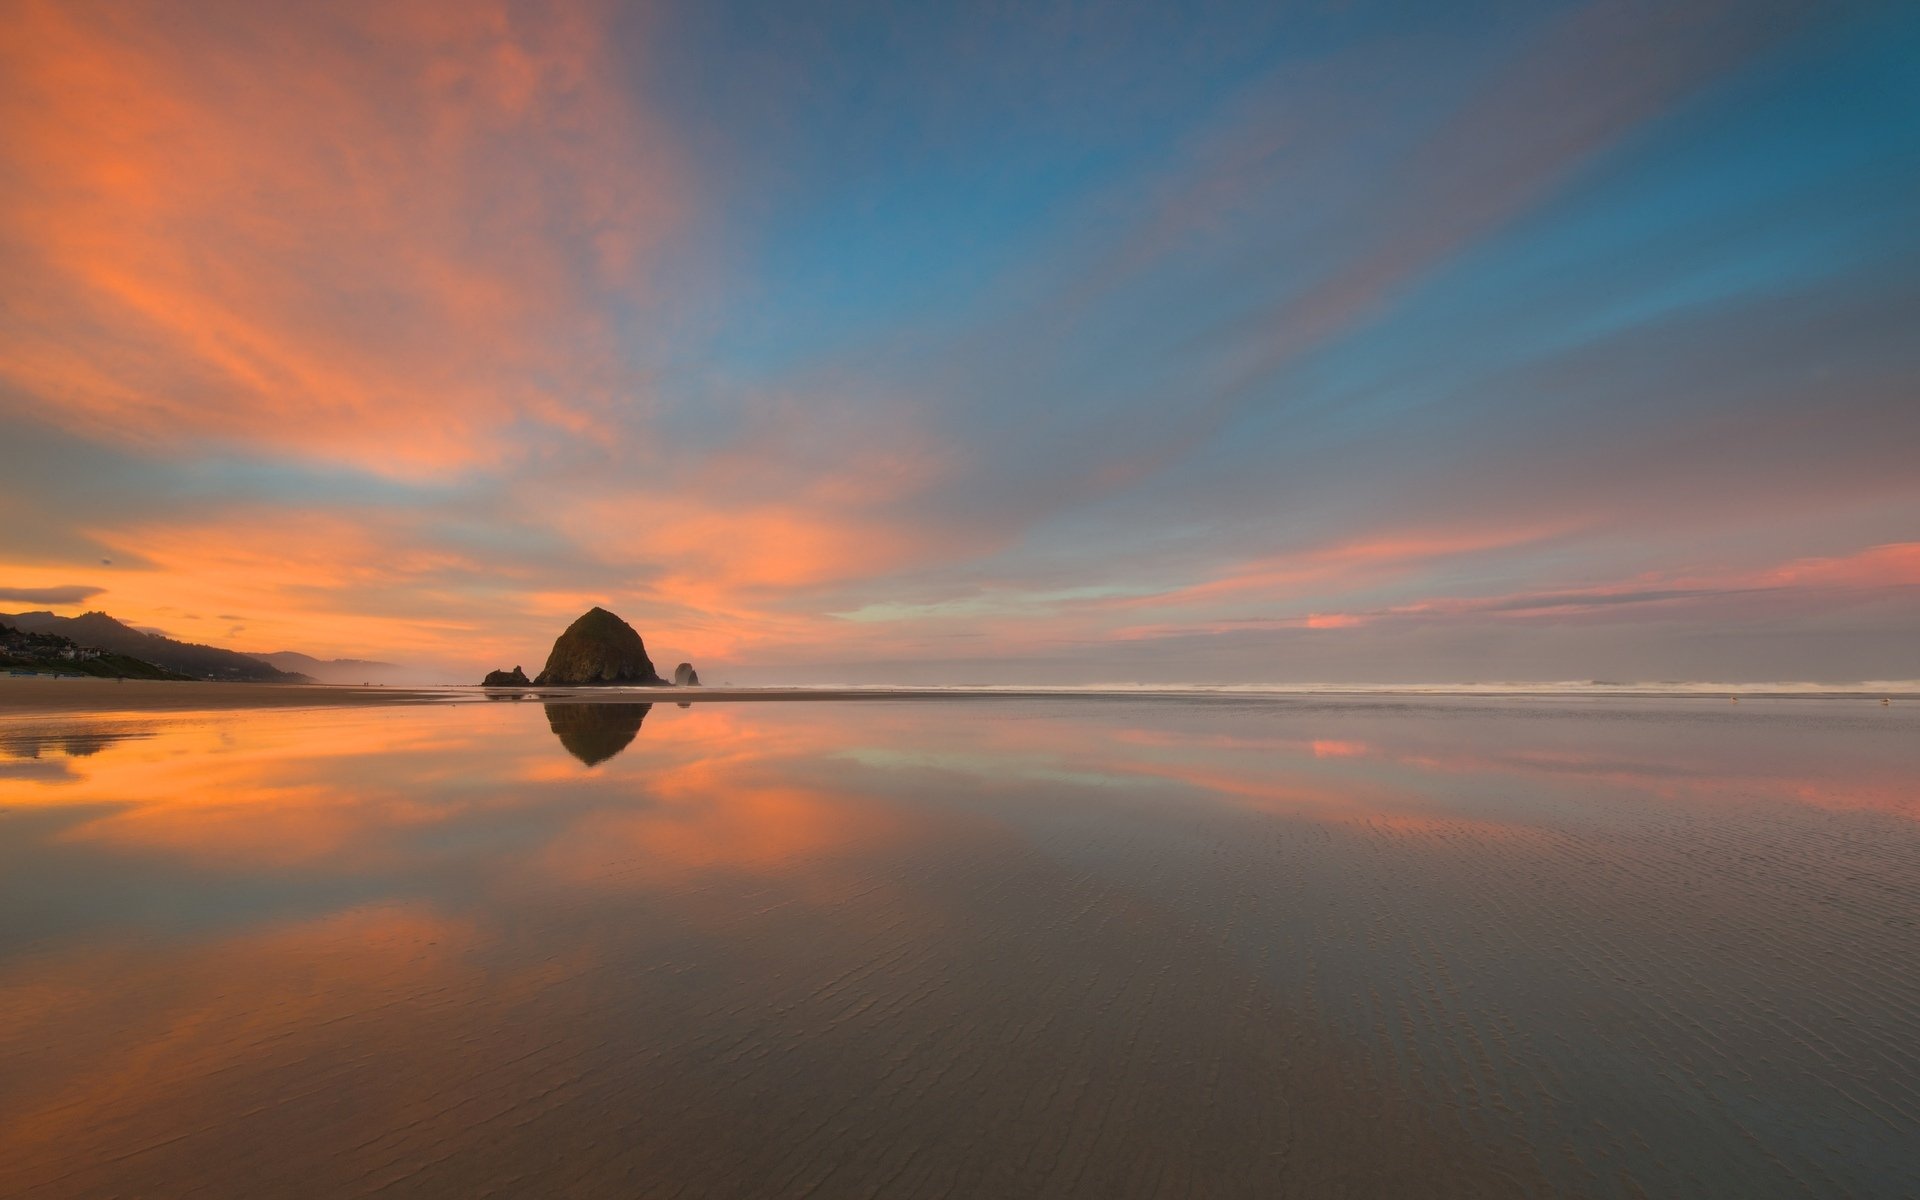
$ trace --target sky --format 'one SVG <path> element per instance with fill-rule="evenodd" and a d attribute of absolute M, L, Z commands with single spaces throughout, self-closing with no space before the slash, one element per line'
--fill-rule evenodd
<path fill-rule="evenodd" d="M 541 661 L 560 628 L 596 603 L 628 618 L 661 664 L 692 660 L 709 682 L 1206 683 L 1920 679 L 1920 7 L 1897 3 L 1019 4 L 181 3 L 0 0 L 0 610 L 100 611 L 192 642 L 403 662 L 434 679 Z"/>

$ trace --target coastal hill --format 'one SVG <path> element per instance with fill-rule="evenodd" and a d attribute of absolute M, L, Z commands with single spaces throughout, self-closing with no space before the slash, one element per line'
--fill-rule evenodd
<path fill-rule="evenodd" d="M 79 644 L 69 638 L 57 634 L 25 631 L 0 622 L 0 670 L 58 675 L 163 680 L 186 680 L 190 677 L 133 657 Z"/>
<path fill-rule="evenodd" d="M 406 667 L 388 662 L 347 658 L 326 660 L 295 651 L 279 651 L 271 653 L 249 655 L 282 671 L 301 675 L 320 683 L 341 684 L 379 683 L 384 684 L 412 682 L 417 676 Z"/>
<path fill-rule="evenodd" d="M 597 606 L 574 621 L 556 640 L 543 671 L 533 680 L 536 686 L 618 685 L 622 684 L 661 685 L 666 683 L 656 671 L 638 632 L 616 615 Z"/>
<path fill-rule="evenodd" d="M 97 649 L 143 661 L 180 676 L 231 681 L 295 683 L 313 682 L 307 675 L 281 670 L 251 655 L 210 646 L 184 642 L 134 629 L 102 612 L 88 612 L 76 617 L 62 617 L 46 610 L 9 615 L 0 614 L 0 622 L 27 633 L 50 634 L 69 639 L 78 646 Z"/>

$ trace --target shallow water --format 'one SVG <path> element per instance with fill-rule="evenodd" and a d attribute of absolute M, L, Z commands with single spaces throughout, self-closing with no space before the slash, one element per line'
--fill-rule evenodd
<path fill-rule="evenodd" d="M 1920 1194 L 1920 709 L 1844 701 L 1235 699 L 546 706 L 537 703 L 10 719 L 0 723 L 0 1196 L 143 1196 L 1905 1196 Z"/>

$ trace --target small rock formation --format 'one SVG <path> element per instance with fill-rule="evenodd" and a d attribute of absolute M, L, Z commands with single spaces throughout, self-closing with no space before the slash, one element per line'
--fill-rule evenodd
<path fill-rule="evenodd" d="M 482 687 L 521 687 L 532 686 L 530 681 L 520 666 L 516 665 L 511 671 L 497 670 L 488 672 L 482 683 Z"/>
<path fill-rule="evenodd" d="M 596 766 L 622 752 L 637 737 L 651 704 L 585 703 L 548 703 L 543 706 L 552 731 L 567 751 L 586 766 Z"/>
<path fill-rule="evenodd" d="M 697 672 L 690 663 L 683 662 L 675 668 L 673 681 L 676 686 L 700 686 L 700 682 Z"/>
<path fill-rule="evenodd" d="M 657 674 L 640 635 L 621 618 L 597 606 L 573 622 L 556 641 L 543 671 L 533 680 L 536 686 L 627 685 L 661 685 L 666 682 Z"/>

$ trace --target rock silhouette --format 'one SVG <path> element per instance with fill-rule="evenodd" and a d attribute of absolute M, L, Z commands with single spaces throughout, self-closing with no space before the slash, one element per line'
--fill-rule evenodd
<path fill-rule="evenodd" d="M 690 663 L 683 662 L 675 668 L 673 681 L 676 686 L 700 686 L 700 682 L 697 672 Z"/>
<path fill-rule="evenodd" d="M 544 669 L 533 683 L 539 686 L 569 686 L 635 684 L 660 685 L 667 682 L 657 674 L 640 635 L 621 618 L 597 606 L 573 622 L 555 642 Z"/>
<path fill-rule="evenodd" d="M 483 679 L 482 687 L 520 687 L 531 686 L 531 683 L 520 666 L 516 665 L 511 671 L 501 670 L 490 671 Z"/>
<path fill-rule="evenodd" d="M 544 708 L 551 729 L 566 750 L 586 766 L 595 766 L 621 753 L 636 738 L 651 704 L 608 704 L 587 702 L 570 704 L 547 703 Z"/>

